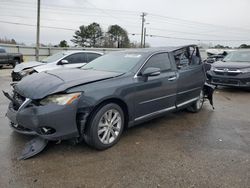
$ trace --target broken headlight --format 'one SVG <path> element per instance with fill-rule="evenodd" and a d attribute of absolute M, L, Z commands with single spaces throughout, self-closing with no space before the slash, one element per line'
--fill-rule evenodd
<path fill-rule="evenodd" d="M 30 69 L 25 69 L 19 72 L 20 75 L 22 76 L 26 76 L 33 72 L 35 70 L 32 68 L 28 68 Z"/>
<path fill-rule="evenodd" d="M 78 99 L 81 94 L 80 92 L 78 93 L 62 94 L 57 94 L 49 96 L 41 100 L 40 103 L 42 105 L 52 104 L 65 105 L 71 104 L 74 100 Z"/>
<path fill-rule="evenodd" d="M 212 71 L 214 71 L 216 68 L 212 65 L 210 69 Z"/>

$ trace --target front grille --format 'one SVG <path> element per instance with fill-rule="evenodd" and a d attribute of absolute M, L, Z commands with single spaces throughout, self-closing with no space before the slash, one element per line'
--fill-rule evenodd
<path fill-rule="evenodd" d="M 13 99 L 16 101 L 13 103 L 13 106 L 14 110 L 18 110 L 20 106 L 24 103 L 25 99 L 25 97 L 21 96 L 21 95 L 14 91 L 13 95 Z"/>
<path fill-rule="evenodd" d="M 216 70 L 214 70 L 214 72 L 216 75 L 220 75 L 223 76 L 221 75 L 230 76 L 236 76 L 240 74 L 242 72 L 240 70 L 231 68 L 230 69 L 226 68 L 216 68 Z"/>

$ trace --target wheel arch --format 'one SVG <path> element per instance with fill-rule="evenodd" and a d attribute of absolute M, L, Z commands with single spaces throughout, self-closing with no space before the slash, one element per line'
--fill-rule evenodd
<path fill-rule="evenodd" d="M 111 98 L 107 98 L 101 101 L 100 100 L 91 111 L 88 117 L 87 118 L 86 124 L 84 130 L 88 127 L 89 123 L 89 122 L 97 110 L 98 110 L 105 105 L 110 103 L 114 103 L 121 107 L 122 111 L 123 109 L 124 114 L 124 118 L 125 122 L 124 124 L 125 128 L 127 128 L 129 120 L 129 113 L 128 104 L 127 106 L 126 102 L 119 98 L 113 97 Z"/>

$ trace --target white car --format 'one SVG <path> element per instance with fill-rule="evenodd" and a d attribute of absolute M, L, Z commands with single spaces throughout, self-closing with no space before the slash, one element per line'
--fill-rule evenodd
<path fill-rule="evenodd" d="M 13 82 L 14 81 L 18 81 L 22 79 L 24 77 L 31 74 L 46 71 L 57 69 L 66 68 L 79 68 L 83 66 L 89 62 L 103 55 L 103 53 L 91 51 L 62 51 L 64 52 L 59 52 L 53 55 L 46 58 L 39 62 L 35 61 L 25 63 L 17 64 L 11 74 Z"/>

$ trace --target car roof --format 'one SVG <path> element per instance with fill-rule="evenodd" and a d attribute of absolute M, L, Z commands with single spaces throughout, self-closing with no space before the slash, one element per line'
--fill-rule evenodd
<path fill-rule="evenodd" d="M 69 51 L 64 51 L 62 52 L 66 55 L 69 55 L 77 53 L 93 53 L 102 55 L 105 53 L 95 51 L 91 51 L 81 50 L 67 50 Z"/>
<path fill-rule="evenodd" d="M 195 45 L 185 45 L 183 46 L 172 46 L 160 47 L 146 48 L 130 49 L 124 51 L 127 52 L 142 53 L 148 53 L 163 52 L 163 51 L 166 52 L 172 52 L 185 48 L 192 46 L 197 46 Z"/>

